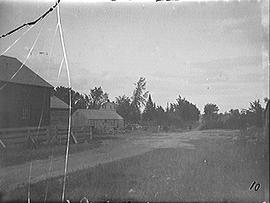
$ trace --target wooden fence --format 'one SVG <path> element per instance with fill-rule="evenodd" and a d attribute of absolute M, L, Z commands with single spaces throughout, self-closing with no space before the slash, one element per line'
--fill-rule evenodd
<path fill-rule="evenodd" d="M 75 144 L 84 142 L 89 140 L 92 139 L 92 134 L 91 127 L 89 126 L 84 126 L 80 127 L 73 127 L 71 130 L 70 135 L 70 139 L 71 143 L 75 143 Z M 67 128 L 56 128 L 52 130 L 52 135 L 50 139 L 50 142 L 60 144 L 66 144 L 67 140 L 68 130 Z"/>
<path fill-rule="evenodd" d="M 25 146 L 33 145 L 36 147 L 43 144 L 47 144 L 51 143 L 56 144 L 66 144 L 68 132 L 68 128 L 50 127 L 39 127 L 41 128 L 33 127 L 29 127 L 25 128 L 18 128 L 0 129 L 0 148 L 5 148 L 10 146 L 19 145 L 27 145 Z M 92 132 L 90 126 L 84 126 L 80 127 L 76 127 L 71 129 L 70 135 L 70 143 L 74 143 L 76 144 L 82 142 L 87 141 L 92 138 Z"/>

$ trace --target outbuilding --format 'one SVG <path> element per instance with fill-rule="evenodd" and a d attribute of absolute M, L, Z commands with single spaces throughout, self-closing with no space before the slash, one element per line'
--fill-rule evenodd
<path fill-rule="evenodd" d="M 124 127 L 124 119 L 116 112 L 115 108 L 115 104 L 111 102 L 108 102 L 101 106 L 102 107 L 98 110 L 88 109 L 79 109 L 74 112 L 72 116 L 72 126 L 91 126 L 93 132 L 100 133 L 105 133 L 112 132 L 116 130 L 118 130 Z"/>

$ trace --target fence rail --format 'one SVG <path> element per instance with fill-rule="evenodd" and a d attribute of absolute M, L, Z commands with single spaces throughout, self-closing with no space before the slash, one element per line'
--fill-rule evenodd
<path fill-rule="evenodd" d="M 20 128 L 16 128 L 0 129 L 0 148 L 5 148 L 10 146 L 19 145 L 26 145 L 30 144 L 36 147 L 42 144 L 54 143 L 55 144 L 65 144 L 67 140 L 68 130 L 67 128 L 55 127 L 46 126 L 41 128 L 34 127 Z M 83 126 L 79 127 L 75 127 L 71 128 L 71 142 L 76 144 L 82 142 L 87 141 L 92 138 L 92 132 L 90 126 Z"/>

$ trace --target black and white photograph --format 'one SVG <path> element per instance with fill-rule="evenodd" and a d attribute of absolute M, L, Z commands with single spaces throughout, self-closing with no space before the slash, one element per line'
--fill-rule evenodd
<path fill-rule="evenodd" d="M 176 202 L 269 203 L 269 0 L 66 0 L 0 0 L 0 203 L 17 202 L 59 202 L 63 203 L 126 202 Z"/>

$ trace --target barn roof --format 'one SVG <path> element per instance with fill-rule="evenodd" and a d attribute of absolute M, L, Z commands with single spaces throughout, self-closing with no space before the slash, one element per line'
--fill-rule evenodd
<path fill-rule="evenodd" d="M 84 109 L 79 109 L 73 114 L 82 114 L 85 118 L 95 120 L 112 119 L 118 119 L 116 120 L 122 119 L 120 120 L 124 119 L 115 111 L 111 110 L 100 110 Z"/>
<path fill-rule="evenodd" d="M 69 105 L 67 104 L 63 101 L 57 97 L 56 96 L 52 96 L 50 99 L 50 108 L 53 109 L 69 109 Z"/>
<path fill-rule="evenodd" d="M 2 55 L 1 57 L 0 55 L 0 81 L 16 83 L 21 84 L 32 85 L 37 86 L 48 87 L 52 88 L 53 86 L 39 76 L 29 68 L 22 63 L 17 59 L 16 58 Z"/>

